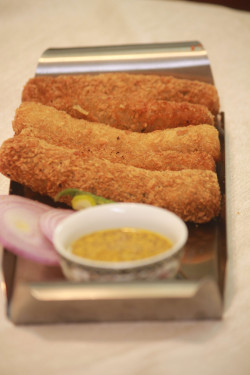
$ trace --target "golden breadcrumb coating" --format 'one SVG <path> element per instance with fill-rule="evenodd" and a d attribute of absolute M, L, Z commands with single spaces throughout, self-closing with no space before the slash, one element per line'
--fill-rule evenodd
<path fill-rule="evenodd" d="M 71 77 L 48 77 L 37 77 L 29 80 L 24 89 L 22 97 L 23 101 L 32 101 L 55 107 L 57 109 L 65 111 L 75 118 L 82 118 L 94 122 L 101 122 L 120 129 L 129 130 L 139 132 L 150 132 L 155 130 L 201 124 L 214 124 L 214 117 L 208 109 L 203 105 L 184 102 L 178 102 L 162 100 L 150 96 L 146 96 L 143 92 L 139 94 L 129 93 L 120 95 L 116 91 L 108 95 L 102 92 L 107 86 L 98 88 L 90 84 L 90 88 L 82 87 L 84 83 L 83 79 L 76 79 Z"/>
<path fill-rule="evenodd" d="M 151 170 L 157 170 L 206 169 L 215 170 L 215 164 L 214 159 L 218 161 L 220 154 L 220 147 L 217 129 L 209 125 L 189 126 L 189 127 L 155 131 L 151 133 L 147 133 L 143 134 L 116 129 L 103 124 L 91 123 L 85 120 L 75 119 L 66 113 L 38 103 L 33 103 L 25 102 L 17 109 L 15 118 L 13 122 L 13 128 L 16 134 L 22 133 L 28 135 L 32 135 L 45 140 L 50 143 L 67 147 L 77 149 L 90 155 L 95 155 L 99 158 L 104 158 L 113 162 L 117 162 Z"/>
<path fill-rule="evenodd" d="M 4 142 L 0 150 L 0 169 L 1 173 L 41 194 L 55 197 L 58 192 L 66 188 L 78 188 L 120 202 L 137 202 L 150 204 L 168 209 L 180 216 L 183 220 L 199 223 L 207 222 L 218 215 L 220 210 L 220 190 L 215 172 L 204 170 L 160 171 L 151 171 L 108 161 L 83 154 L 78 151 L 52 145 L 44 141 L 34 137 L 23 136 L 19 134 Z"/>
<path fill-rule="evenodd" d="M 203 105 L 209 109 L 213 114 L 217 114 L 219 110 L 219 100 L 217 90 L 213 85 L 198 81 L 175 78 L 171 76 L 135 74 L 127 73 L 106 73 L 102 74 L 92 75 L 87 74 L 79 75 L 60 75 L 56 77 L 47 76 L 31 78 L 24 88 L 22 96 L 22 101 L 30 101 L 36 97 L 43 97 L 47 104 L 53 99 L 53 105 L 57 105 L 63 97 L 84 98 L 88 96 L 112 95 L 113 97 L 128 98 L 133 96 L 134 100 L 142 99 L 145 102 L 152 99 L 163 100 L 177 102 L 186 102 Z M 81 103 L 77 100 L 76 105 Z"/>

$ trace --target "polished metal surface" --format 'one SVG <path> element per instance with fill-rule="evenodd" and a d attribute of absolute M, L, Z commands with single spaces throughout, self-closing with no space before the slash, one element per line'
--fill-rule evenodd
<path fill-rule="evenodd" d="M 36 71 L 36 75 L 82 74 L 87 73 L 92 74 L 110 72 L 121 72 L 169 74 L 180 77 L 201 80 L 209 83 L 213 83 L 209 60 L 206 51 L 200 42 L 194 41 L 193 42 L 171 43 L 110 46 L 79 48 L 52 48 L 45 51 L 40 58 L 38 64 Z"/>
<path fill-rule="evenodd" d="M 166 320 L 205 319 L 220 319 L 222 312 L 222 301 L 215 283 L 211 280 L 204 280 L 200 283 L 192 282 L 182 283 L 177 281 L 168 283 L 164 282 L 133 284 L 113 284 L 101 285 L 97 284 L 75 285 L 70 284 L 66 286 L 62 283 L 53 284 L 48 282 L 46 286 L 35 283 L 28 284 L 20 283 L 16 287 L 9 313 L 11 320 L 16 324 L 42 323 L 75 322 L 93 321 L 97 322 L 110 321 Z"/>
<path fill-rule="evenodd" d="M 134 283 L 112 284 L 84 283 L 70 283 L 65 280 L 59 267 L 46 267 L 15 256 L 5 249 L 3 259 L 3 273 L 4 277 L 3 288 L 6 294 L 6 308 L 9 319 L 16 324 L 27 324 L 63 322 L 106 321 L 161 320 L 205 319 L 221 319 L 223 312 L 224 290 L 227 256 L 225 203 L 218 219 L 202 225 L 189 224 L 189 235 L 179 273 L 174 280 Z M 153 73 L 169 74 L 175 70 L 177 75 L 193 79 L 197 78 L 212 83 L 213 79 L 206 52 L 199 42 L 189 42 L 155 45 L 127 46 L 48 50 L 42 55 L 37 68 L 37 74 L 73 74 L 82 72 L 115 71 L 120 70 L 144 72 L 148 69 Z M 217 123 L 221 144 L 221 159 L 217 166 L 217 172 L 223 198 L 221 202 L 225 202 L 225 185 L 224 114 L 217 117 Z M 19 184 L 11 182 L 10 193 L 36 199 L 48 204 L 55 204 L 51 199 L 42 197 Z"/>

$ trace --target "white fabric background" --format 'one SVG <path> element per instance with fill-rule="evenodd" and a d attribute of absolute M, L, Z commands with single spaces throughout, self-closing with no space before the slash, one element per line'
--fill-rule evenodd
<path fill-rule="evenodd" d="M 11 124 L 16 109 L 20 103 L 21 92 L 24 84 L 34 74 L 38 58 L 44 50 L 50 47 L 87 46 L 135 43 L 145 43 L 196 40 L 201 41 L 209 53 L 216 85 L 221 99 L 221 107 L 226 113 L 226 160 L 227 188 L 228 244 L 229 255 L 225 310 L 223 321 L 190 322 L 83 324 L 15 327 L 5 316 L 3 292 L 0 301 L 0 373 L 4 375 L 37 374 L 63 375 L 94 374 L 167 374 L 246 375 L 250 373 L 250 232 L 249 228 L 250 218 L 250 119 L 249 115 L 250 71 L 250 13 L 217 6 L 178 1 L 53 0 L 0 0 L 0 45 L 1 49 L 0 70 L 0 143 L 13 134 Z M 8 179 L 0 176 L 0 194 L 8 194 Z"/>

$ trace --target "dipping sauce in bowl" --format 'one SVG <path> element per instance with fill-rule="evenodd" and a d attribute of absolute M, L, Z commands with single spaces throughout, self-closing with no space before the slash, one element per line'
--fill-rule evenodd
<path fill-rule="evenodd" d="M 78 256 L 94 260 L 112 262 L 118 262 L 139 260 L 153 256 L 163 252 L 171 248 L 173 243 L 165 237 L 157 233 L 147 230 L 136 228 L 125 227 L 123 228 L 112 229 L 97 231 L 83 236 L 73 242 L 71 246 L 72 248 L 72 253 Z"/>
<path fill-rule="evenodd" d="M 186 225 L 178 216 L 167 210 L 146 204 L 128 203 L 110 203 L 81 210 L 71 215 L 60 223 L 54 232 L 53 243 L 60 257 L 60 263 L 64 274 L 70 281 L 90 281 L 109 282 L 139 280 L 149 280 L 173 278 L 178 271 L 183 248 L 187 239 L 188 233 Z"/>

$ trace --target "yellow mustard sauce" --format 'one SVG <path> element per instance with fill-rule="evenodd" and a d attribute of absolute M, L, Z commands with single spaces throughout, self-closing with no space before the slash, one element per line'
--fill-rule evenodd
<path fill-rule="evenodd" d="M 81 237 L 72 243 L 71 249 L 73 254 L 78 256 L 97 261 L 117 262 L 124 261 L 128 261 L 144 259 L 158 254 L 170 249 L 172 245 L 171 241 L 160 234 L 148 230 L 125 227 L 123 228 L 113 229 L 98 231 L 92 233 Z"/>

